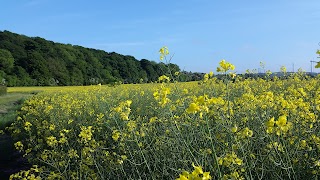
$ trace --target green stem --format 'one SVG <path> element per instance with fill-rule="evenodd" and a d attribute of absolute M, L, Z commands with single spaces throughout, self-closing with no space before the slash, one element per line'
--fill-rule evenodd
<path fill-rule="evenodd" d="M 212 150 L 214 155 L 214 160 L 216 164 L 218 171 L 218 176 L 220 180 L 222 177 L 221 171 L 220 168 L 218 161 L 218 159 L 215 148 L 212 138 L 209 125 L 208 120 L 208 118 L 206 118 L 206 124 L 208 132 L 211 145 Z"/>

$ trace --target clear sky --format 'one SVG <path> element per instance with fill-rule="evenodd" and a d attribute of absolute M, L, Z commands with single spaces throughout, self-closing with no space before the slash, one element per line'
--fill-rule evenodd
<path fill-rule="evenodd" d="M 319 47 L 320 37 L 320 0 L 89 0 L 0 0 L 0 30 L 5 30 L 29 36 L 38 36 L 55 42 L 66 43 L 104 50 L 108 52 L 115 52 L 126 55 L 131 55 L 138 59 L 145 59 L 159 61 L 158 51 L 160 47 L 167 46 L 171 54 L 175 54 L 171 62 L 179 65 L 181 69 L 196 72 L 204 72 L 215 71 L 219 61 L 223 59 L 235 64 L 237 72 L 241 73 L 248 69 L 258 69 L 260 60 L 266 63 L 266 68 L 277 72 L 283 64 L 289 71 L 296 70 L 300 67 L 306 71 L 310 71 L 311 60 L 320 60 L 315 53 Z"/>

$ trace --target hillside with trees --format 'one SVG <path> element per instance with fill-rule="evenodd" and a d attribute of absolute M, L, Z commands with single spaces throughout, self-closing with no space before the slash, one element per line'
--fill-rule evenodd
<path fill-rule="evenodd" d="M 58 43 L 38 37 L 29 37 L 6 31 L 0 31 L 0 82 L 9 86 L 58 86 L 81 85 L 88 85 L 101 83 L 104 84 L 111 84 L 115 82 L 131 83 L 148 82 L 152 82 L 157 81 L 158 77 L 166 73 L 167 69 L 165 64 L 143 59 L 139 61 L 132 56 L 119 54 L 115 52 L 106 52 L 102 50 L 87 48 L 75 45 Z M 179 65 L 168 63 L 172 72 L 180 71 Z M 186 77 L 184 80 L 192 80 Z"/>

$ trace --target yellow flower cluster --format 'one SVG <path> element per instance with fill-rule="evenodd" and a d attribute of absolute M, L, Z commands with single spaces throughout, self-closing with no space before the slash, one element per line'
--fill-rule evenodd
<path fill-rule="evenodd" d="M 23 149 L 23 145 L 21 141 L 17 141 L 19 142 L 14 143 L 14 145 L 17 150 L 22 151 Z"/>
<path fill-rule="evenodd" d="M 47 136 L 47 141 L 46 141 L 49 147 L 50 145 L 52 147 L 57 145 L 58 143 L 57 139 L 55 139 L 57 138 L 53 136 L 49 136 L 48 138 Z"/>
<path fill-rule="evenodd" d="M 159 52 L 160 54 L 160 60 L 163 60 L 165 56 L 166 57 L 169 53 L 168 48 L 166 46 L 162 46 L 164 47 L 160 48 Z"/>
<path fill-rule="evenodd" d="M 24 127 L 24 128 L 26 131 L 30 131 L 31 129 L 32 124 L 28 121 L 26 121 Z"/>
<path fill-rule="evenodd" d="M 186 110 L 187 113 L 190 114 L 194 114 L 199 112 L 199 117 L 202 118 L 204 113 L 208 113 L 210 109 L 211 106 L 216 105 L 224 105 L 225 103 L 225 101 L 221 98 L 214 98 L 216 97 L 210 98 L 206 95 L 203 96 L 195 97 L 193 97 L 193 101 L 189 104 L 189 106 Z"/>
<path fill-rule="evenodd" d="M 213 78 L 213 74 L 214 75 L 212 71 L 209 73 L 205 74 L 203 78 L 203 82 L 205 83 L 211 78 Z"/>
<path fill-rule="evenodd" d="M 114 141 L 118 141 L 118 140 L 120 137 L 120 132 L 117 130 L 113 130 L 112 134 L 112 138 Z"/>
<path fill-rule="evenodd" d="M 131 111 L 130 106 L 132 102 L 131 100 L 127 100 L 125 101 L 120 103 L 118 107 L 114 108 L 114 111 L 118 113 L 120 113 L 120 117 L 124 120 L 129 120 L 129 116 Z"/>
<path fill-rule="evenodd" d="M 163 75 L 159 77 L 158 80 L 160 82 L 170 82 L 170 78 L 168 77 L 169 76 Z"/>
<path fill-rule="evenodd" d="M 224 156 L 219 158 L 218 163 L 219 161 L 219 165 L 222 165 L 228 167 L 232 165 L 236 165 L 241 166 L 243 162 L 240 158 L 238 158 L 236 154 L 235 153 L 235 152 L 230 153 L 232 154 L 228 153 Z"/>
<path fill-rule="evenodd" d="M 218 72 L 222 72 L 225 73 L 230 70 L 234 70 L 235 68 L 236 67 L 232 64 L 228 62 L 227 63 L 224 59 L 220 61 L 219 64 L 219 68 L 218 66 L 216 71 Z"/>
<path fill-rule="evenodd" d="M 280 70 L 281 72 L 286 73 L 287 71 L 286 67 L 285 66 L 281 66 Z"/>
<path fill-rule="evenodd" d="M 170 102 L 170 98 L 169 100 L 168 96 L 171 92 L 169 87 L 165 87 L 162 83 L 161 87 L 154 92 L 153 95 L 155 99 L 156 100 L 157 100 L 160 106 L 163 107 L 168 103 Z"/>
<path fill-rule="evenodd" d="M 79 135 L 78 136 L 82 139 L 80 140 L 86 143 L 92 140 L 92 138 L 93 134 L 91 133 L 95 132 L 91 129 L 94 127 L 90 126 L 87 126 L 89 127 L 82 126 L 81 129 L 81 131 Z"/>
<path fill-rule="evenodd" d="M 76 150 L 75 149 L 72 149 L 68 150 L 68 156 L 71 158 L 79 158 L 79 156 Z"/>
<path fill-rule="evenodd" d="M 243 129 L 237 133 L 238 137 L 243 138 L 245 138 L 252 137 L 253 133 L 254 132 L 247 127 Z"/>
<path fill-rule="evenodd" d="M 192 165 L 194 168 L 193 172 L 189 173 L 188 171 L 183 171 L 181 175 L 180 173 L 180 177 L 175 180 L 209 180 L 213 178 L 210 176 L 210 172 L 203 172 L 202 167 L 200 166 L 195 166 L 193 163 Z"/>
<path fill-rule="evenodd" d="M 283 135 L 281 134 L 285 135 L 292 127 L 292 123 L 291 122 L 287 122 L 287 117 L 284 115 L 283 115 L 279 117 L 277 121 L 274 121 L 274 117 L 273 117 L 268 121 L 266 123 L 267 129 L 267 133 L 273 133 L 275 131 L 278 136 Z M 276 124 L 276 128 L 275 126 Z"/>
<path fill-rule="evenodd" d="M 24 170 L 17 173 L 13 174 L 9 177 L 9 180 L 22 180 L 20 179 L 27 180 L 39 180 L 43 179 L 37 174 L 41 171 L 41 167 L 39 170 L 38 166 L 34 166 L 32 167 L 28 170 Z"/>

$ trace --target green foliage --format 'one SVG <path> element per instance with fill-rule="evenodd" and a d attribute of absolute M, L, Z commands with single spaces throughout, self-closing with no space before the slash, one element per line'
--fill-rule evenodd
<path fill-rule="evenodd" d="M 9 71 L 12 67 L 13 69 L 14 59 L 12 55 L 11 55 L 10 51 L 4 49 L 0 49 L 0 69 L 5 71 Z"/>
<path fill-rule="evenodd" d="M 3 95 L 7 93 L 7 87 L 3 85 L 0 85 L 0 95 Z"/>
<path fill-rule="evenodd" d="M 17 34 L 7 31 L 0 31 L 0 80 L 5 79 L 7 86 L 61 86 L 74 85 L 109 84 L 113 84 L 120 81 L 124 83 L 139 83 L 142 78 L 144 82 L 153 82 L 157 81 L 158 77 L 163 74 L 163 69 L 166 68 L 163 63 L 158 63 L 144 59 L 140 61 L 131 56 L 126 56 L 113 52 L 109 53 L 102 50 L 92 49 L 74 45 L 57 43 L 52 42 L 39 37 L 29 37 Z M 173 73 L 180 70 L 178 66 L 174 64 L 170 64 L 170 68 Z"/>

